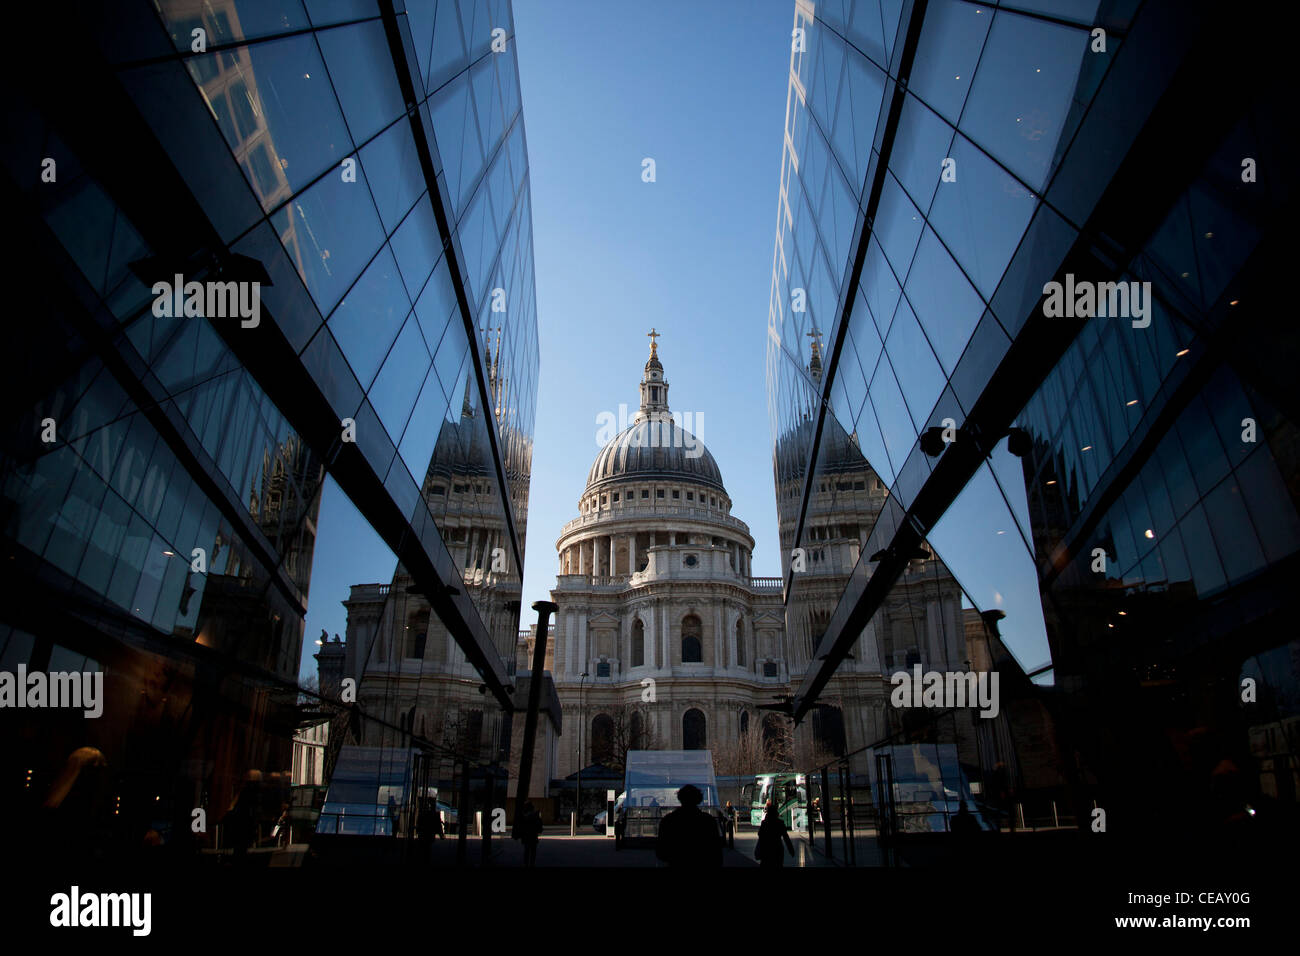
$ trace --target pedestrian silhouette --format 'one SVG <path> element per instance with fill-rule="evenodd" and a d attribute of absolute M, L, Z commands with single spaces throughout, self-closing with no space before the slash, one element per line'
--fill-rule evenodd
<path fill-rule="evenodd" d="M 975 816 L 970 812 L 964 799 L 959 802 L 959 809 L 949 822 L 949 828 L 959 851 L 964 852 L 969 850 L 971 842 L 975 836 L 981 832 L 981 827 Z"/>
<path fill-rule="evenodd" d="M 667 814 L 660 822 L 656 844 L 656 857 L 671 867 L 696 868 L 722 866 L 723 839 L 716 819 L 698 809 L 704 795 L 697 786 L 687 784 L 676 793 L 681 807 Z"/>
<path fill-rule="evenodd" d="M 795 853 L 794 848 L 789 836 L 789 830 L 776 812 L 774 802 L 770 801 L 766 804 L 766 812 L 758 832 L 758 840 L 755 855 L 761 866 L 771 866 L 780 867 L 784 865 L 784 853 L 787 849 L 792 857 Z"/>
<path fill-rule="evenodd" d="M 522 811 L 516 821 L 515 830 L 515 837 L 521 841 L 524 851 L 524 867 L 535 867 L 538 843 L 543 830 L 543 822 L 540 815 L 535 809 L 531 801 L 525 801 Z"/>
<path fill-rule="evenodd" d="M 246 858 L 250 845 L 255 844 L 258 808 L 262 797 L 262 776 L 259 770 L 254 769 L 246 772 L 240 792 L 222 821 L 224 841 L 232 845 L 235 862 L 243 862 Z"/>
<path fill-rule="evenodd" d="M 445 840 L 446 836 L 443 824 L 441 812 L 437 804 L 436 798 L 429 800 L 429 810 L 428 815 L 430 838 L 436 837 Z"/>

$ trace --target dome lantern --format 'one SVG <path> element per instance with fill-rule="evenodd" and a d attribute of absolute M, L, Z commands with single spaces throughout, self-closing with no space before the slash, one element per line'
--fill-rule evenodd
<path fill-rule="evenodd" d="M 661 335 L 653 328 L 647 335 L 651 340 L 650 356 L 644 368 L 643 378 L 640 384 L 641 406 L 632 422 L 637 423 L 648 420 L 662 421 L 669 416 L 667 397 L 669 385 L 664 379 L 663 369 L 657 354 L 657 338 Z"/>

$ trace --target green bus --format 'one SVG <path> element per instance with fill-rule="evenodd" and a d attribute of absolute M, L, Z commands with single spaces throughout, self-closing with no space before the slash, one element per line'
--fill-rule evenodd
<path fill-rule="evenodd" d="M 800 830 L 807 829 L 808 788 L 806 774 L 788 772 L 757 774 L 754 783 L 744 785 L 741 796 L 741 805 L 749 804 L 750 810 L 750 823 L 754 828 L 761 825 L 768 801 L 772 801 L 782 821 L 791 829 Z"/>

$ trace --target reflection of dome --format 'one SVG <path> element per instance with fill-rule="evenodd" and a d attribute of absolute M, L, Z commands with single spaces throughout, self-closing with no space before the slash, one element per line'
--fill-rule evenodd
<path fill-rule="evenodd" d="M 861 471 L 870 467 L 858 445 L 856 434 L 847 433 L 831 411 L 826 415 L 819 447 L 817 467 L 822 473 L 829 474 Z M 812 446 L 816 422 L 812 417 L 805 417 L 788 429 L 778 441 L 776 449 L 777 481 L 781 483 L 801 479 L 807 468 L 809 452 Z"/>
<path fill-rule="evenodd" d="M 698 439 L 674 422 L 645 420 L 632 425 L 616 436 L 603 448 L 594 461 L 587 480 L 587 491 L 602 483 L 652 479 L 688 480 L 711 486 L 725 493 L 719 469 L 712 455 Z"/>
<path fill-rule="evenodd" d="M 426 477 L 436 475 L 446 478 L 454 476 L 488 476 L 494 474 L 491 464 L 492 458 L 486 424 L 479 415 L 473 399 L 471 378 L 466 384 L 460 417 L 453 419 L 446 417 L 442 419 Z"/>

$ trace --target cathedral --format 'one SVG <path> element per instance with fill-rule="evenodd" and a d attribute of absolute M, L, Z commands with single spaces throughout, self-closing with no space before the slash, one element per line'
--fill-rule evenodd
<path fill-rule="evenodd" d="M 714 749 L 724 741 L 736 741 L 764 716 L 757 706 L 771 703 L 790 686 L 783 650 L 784 621 L 780 579 L 751 577 L 752 538 L 746 523 L 731 513 L 731 501 L 713 454 L 670 413 L 668 383 L 653 340 L 640 385 L 640 406 L 630 426 L 611 439 L 597 455 L 578 503 L 578 516 L 563 527 L 557 544 L 559 572 L 552 599 L 559 607 L 555 628 L 554 677 L 567 728 L 580 723 L 584 734 L 581 762 L 619 766 L 627 749 Z M 555 755 L 555 777 L 565 777 L 577 770 L 578 751 L 567 738 Z"/>
<path fill-rule="evenodd" d="M 851 658 L 836 674 L 812 717 L 795 729 L 782 711 L 801 681 L 864 543 L 889 494 L 848 434 L 826 434 L 804 540 L 814 546 L 781 558 L 784 571 L 793 569 L 798 601 L 783 605 L 782 578 L 752 577 L 753 539 L 745 522 L 731 513 L 732 502 L 715 459 L 670 410 L 667 383 L 654 335 L 640 384 L 640 408 L 629 426 L 606 444 L 595 458 L 578 503 L 578 516 L 563 527 L 557 543 L 559 571 L 552 599 L 559 607 L 554 634 L 554 681 L 563 706 L 565 731 L 551 755 L 557 780 L 593 763 L 620 767 L 627 749 L 710 749 L 720 774 L 746 774 L 783 764 L 816 765 L 889 734 L 888 684 L 870 627 Z M 944 669 L 966 656 L 962 644 L 939 637 L 961 632 L 960 590 L 942 565 L 927 554 L 914 561 L 916 588 L 897 590 L 898 635 L 886 637 L 890 667 L 919 662 Z M 783 481 L 777 495 L 797 493 Z"/>
<path fill-rule="evenodd" d="M 653 332 L 636 415 L 595 456 L 573 518 L 557 539 L 558 575 L 550 598 L 558 606 L 545 659 L 555 694 L 542 723 L 529 791 L 556 817 L 580 768 L 596 800 L 596 776 L 614 783 L 629 750 L 709 749 L 719 776 L 742 776 L 782 768 L 812 769 L 853 750 L 880 742 L 906 722 L 889 707 L 889 674 L 920 663 L 925 669 L 960 670 L 967 662 L 960 586 L 928 550 L 916 555 L 885 609 L 864 630 L 850 656 L 832 677 L 810 717 L 795 727 L 787 712 L 847 585 L 873 567 L 860 553 L 876 521 L 891 517 L 889 493 L 850 436 L 829 417 L 822 433 L 802 536 L 789 506 L 803 491 L 814 417 L 777 445 L 775 468 L 783 577 L 754 577 L 751 563 L 754 541 L 745 522 L 731 513 L 732 501 L 714 456 L 669 408 L 669 386 Z M 455 786 L 463 756 L 513 776 L 519 765 L 523 717 L 486 706 L 474 670 L 400 565 L 391 585 L 355 585 L 348 601 L 347 673 L 360 675 L 360 697 L 384 725 L 357 743 L 430 751 L 443 788 Z M 518 573 L 494 571 L 490 557 L 504 529 L 471 499 L 486 484 L 476 470 L 485 456 L 456 452 L 484 440 L 481 416 L 468 390 L 459 421 L 444 423 L 423 492 L 438 510 L 460 576 L 514 676 L 528 673 L 536 633 L 514 629 L 521 593 Z M 809 378 L 820 379 L 820 355 L 814 343 Z"/>

